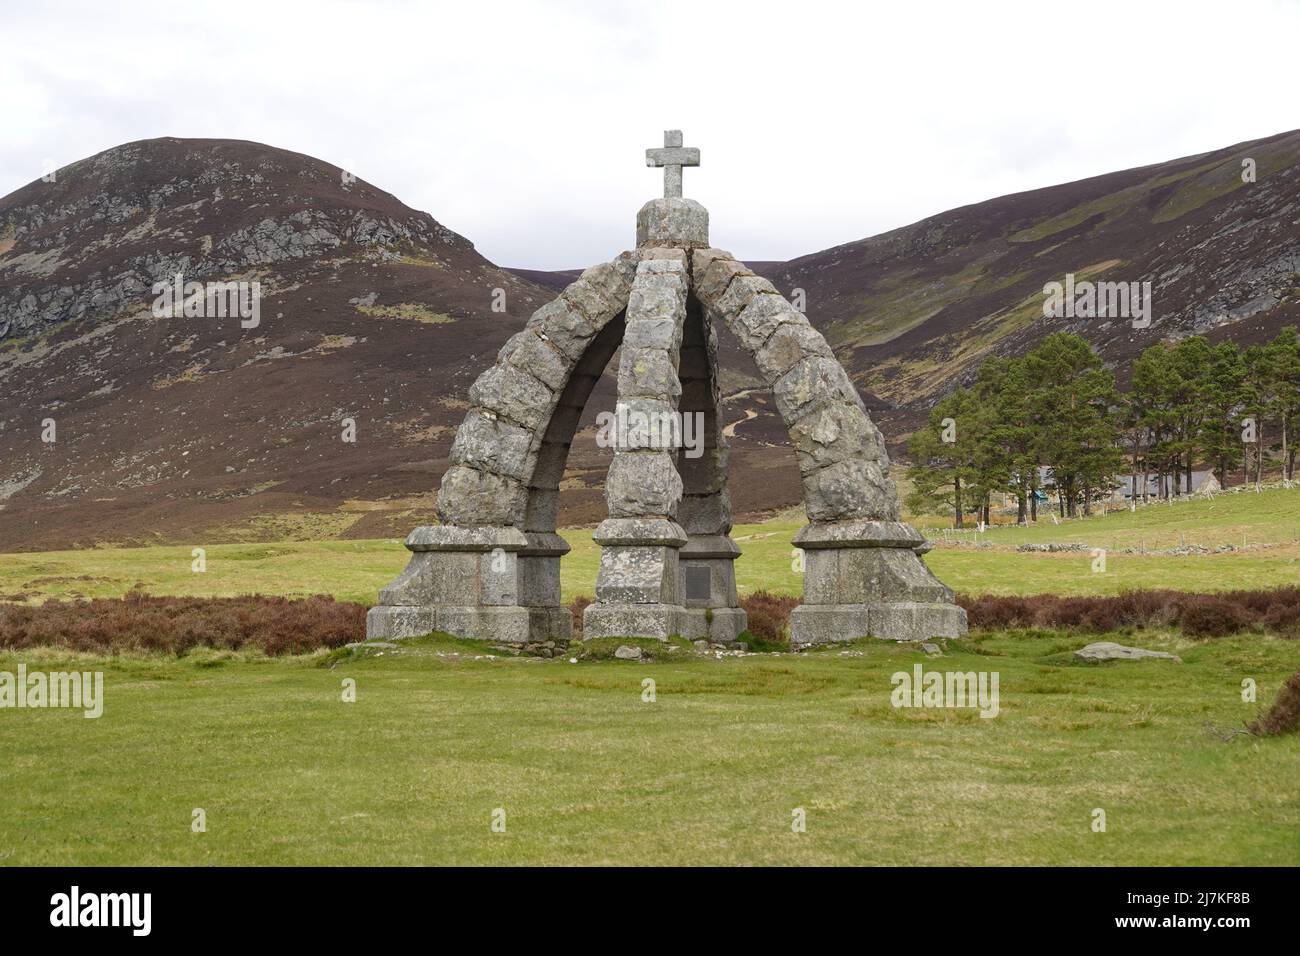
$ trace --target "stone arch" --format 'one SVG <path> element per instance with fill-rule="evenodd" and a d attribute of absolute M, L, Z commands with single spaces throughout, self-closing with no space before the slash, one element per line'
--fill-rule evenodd
<path fill-rule="evenodd" d="M 570 548 L 556 532 L 559 487 L 582 409 L 624 335 L 624 318 L 637 263 L 636 253 L 626 253 L 612 262 L 592 267 L 554 299 L 536 311 L 523 328 L 503 346 L 494 365 L 479 375 L 469 392 L 471 406 L 458 429 L 438 494 L 439 525 L 414 528 L 405 542 L 413 556 L 402 574 L 379 594 L 379 604 L 368 613 L 367 632 L 370 637 L 401 637 L 441 630 L 461 636 L 524 644 L 567 640 L 571 632 L 571 613 L 560 605 L 559 560 Z"/>
<path fill-rule="evenodd" d="M 502 347 L 495 364 L 477 377 L 469 392 L 471 407 L 458 429 L 438 494 L 437 514 L 444 525 L 460 527 L 510 527 L 540 532 L 555 532 L 556 495 L 576 426 L 590 392 L 623 338 L 621 316 L 627 305 L 636 268 L 636 254 L 627 253 L 612 262 L 592 267 L 554 299 L 536 311 L 525 326 Z"/>
<path fill-rule="evenodd" d="M 889 461 L 883 437 L 868 415 L 858 392 L 822 335 L 768 282 L 723 251 L 709 248 L 692 252 L 694 292 L 708 314 L 726 325 L 752 357 L 773 394 L 798 459 L 808 524 L 793 541 L 805 554 L 803 603 L 791 614 L 791 642 L 796 647 L 869 635 L 904 640 L 959 636 L 967 631 L 965 613 L 953 603 L 954 593 L 935 578 L 920 557 L 930 547 L 922 535 L 901 520 L 896 487 L 887 474 Z"/>
<path fill-rule="evenodd" d="M 589 271 L 536 313 L 470 388 L 471 407 L 457 433 L 437 498 L 441 525 L 416 528 L 407 539 L 412 561 L 367 616 L 367 632 L 372 639 L 444 631 L 460 636 L 553 648 L 547 639 L 568 640 L 570 612 L 559 606 L 559 557 L 569 549 L 555 531 L 560 482 L 581 411 L 614 351 L 626 344 L 619 370 L 619 397 L 664 409 L 705 412 L 710 451 L 698 465 L 677 451 L 616 453 L 605 484 L 610 515 L 593 536 L 603 546 L 597 600 L 585 617 L 597 633 L 633 637 L 689 633 L 734 638 L 746 618 L 736 605 L 726 485 L 726 443 L 719 428 L 716 355 L 711 322 L 723 321 L 753 358 L 775 398 L 798 458 L 809 524 L 794 539 L 806 555 L 804 602 L 792 614 L 791 643 L 797 646 L 871 635 L 899 640 L 961 635 L 966 629 L 965 614 L 920 559 L 928 544 L 901 516 L 882 435 L 824 338 L 767 282 L 723 251 L 708 247 L 708 211 L 680 195 L 680 168 L 698 164 L 698 151 L 682 148 L 679 131 L 667 131 L 664 150 L 647 150 L 647 163 L 666 167 L 665 199 L 646 202 L 637 216 L 637 250 Z M 695 564 L 694 582 L 714 588 L 698 607 L 683 605 L 683 564 Z M 730 600 L 718 599 L 730 581 Z"/>
<path fill-rule="evenodd" d="M 798 459 L 808 519 L 815 522 L 855 520 L 899 521 L 897 490 L 887 475 L 889 461 L 882 434 L 870 419 L 858 392 L 822 335 L 767 281 L 721 250 L 707 249 L 694 252 L 695 295 L 709 314 L 726 325 L 753 358 L 766 384 L 771 388 Z"/>

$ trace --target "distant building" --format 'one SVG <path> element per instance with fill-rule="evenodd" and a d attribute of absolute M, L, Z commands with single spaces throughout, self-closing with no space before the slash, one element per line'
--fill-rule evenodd
<path fill-rule="evenodd" d="M 1142 497 L 1142 477 L 1137 475 L 1136 486 L 1132 475 L 1123 475 L 1115 477 L 1120 486 L 1116 492 L 1117 496 L 1121 494 L 1126 499 L 1131 499 L 1135 497 Z M 1180 493 L 1184 495 L 1197 492 L 1208 478 L 1212 477 L 1212 472 L 1207 470 L 1193 470 L 1191 474 L 1192 486 L 1189 490 L 1186 486 L 1187 473 L 1180 474 L 1179 487 Z M 1159 495 L 1158 475 L 1152 474 L 1147 477 L 1147 496 L 1153 498 Z M 1172 485 L 1172 476 L 1166 476 L 1166 480 Z M 1135 486 L 1137 494 L 1133 494 Z"/>
<path fill-rule="evenodd" d="M 1114 481 L 1116 486 L 1110 497 L 1114 499 L 1122 498 L 1128 500 L 1135 497 L 1134 488 L 1138 489 L 1136 497 L 1142 497 L 1142 477 L 1137 475 L 1136 484 L 1132 475 L 1115 475 Z M 1184 495 L 1199 491 L 1207 478 L 1212 477 L 1212 472 L 1207 470 L 1192 470 L 1192 486 L 1189 490 L 1186 486 L 1186 473 L 1179 474 L 1179 492 Z M 1159 476 L 1153 473 L 1147 478 L 1147 496 L 1153 498 L 1159 497 Z M 1040 489 L 1051 484 L 1051 469 L 1046 466 L 1039 466 L 1039 479 Z M 1035 494 L 1039 501 L 1046 501 L 1050 496 L 1041 490 Z M 1172 483 L 1172 476 L 1166 476 L 1166 480 Z"/>

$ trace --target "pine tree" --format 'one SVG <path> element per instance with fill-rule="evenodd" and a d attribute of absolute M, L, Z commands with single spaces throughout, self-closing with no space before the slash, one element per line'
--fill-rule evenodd
<path fill-rule="evenodd" d="M 995 358 L 986 361 L 979 372 L 974 389 L 985 411 L 986 427 L 981 435 L 984 447 L 982 458 L 990 489 L 1011 493 L 1017 499 L 1017 523 L 1025 524 L 1037 484 L 1040 446 L 1039 429 L 1039 390 L 1031 377 L 1027 360 L 1023 358 Z"/>
<path fill-rule="evenodd" d="M 1234 342 L 1226 341 L 1214 347 L 1204 375 L 1201 391 L 1205 414 L 1195 445 L 1197 452 L 1215 474 L 1221 486 L 1226 486 L 1229 471 L 1236 468 L 1243 455 L 1240 425 L 1245 365 L 1241 352 Z"/>
<path fill-rule="evenodd" d="M 1245 480 L 1251 481 L 1250 468 L 1253 463 L 1255 487 L 1258 491 L 1263 479 L 1265 452 L 1265 424 L 1268 413 L 1273 409 L 1275 400 L 1275 378 L 1272 371 L 1272 357 L 1266 346 L 1252 346 L 1246 349 L 1243 358 L 1245 370 L 1243 378 L 1243 408 L 1245 415 L 1253 424 L 1254 440 L 1250 442 L 1246 459 Z"/>
<path fill-rule="evenodd" d="M 1042 408 L 1039 442 L 1044 461 L 1048 464 L 1065 514 L 1074 516 L 1077 502 L 1082 499 L 1085 514 L 1090 514 L 1093 493 L 1104 489 L 1109 493 L 1111 481 L 1123 464 L 1118 444 L 1118 423 L 1116 411 L 1120 403 L 1114 376 L 1084 339 L 1071 333 L 1053 333 L 1026 356 L 1028 379 L 1040 383 Z"/>
<path fill-rule="evenodd" d="M 1205 425 L 1208 394 L 1207 374 L 1212 363 L 1212 348 L 1205 336 L 1193 336 L 1177 343 L 1170 356 L 1170 381 L 1174 432 L 1169 446 L 1175 457 L 1174 491 L 1178 492 L 1180 488 L 1188 495 L 1193 491 L 1193 463 L 1202 444 L 1202 433 Z"/>
<path fill-rule="evenodd" d="M 952 510 L 957 528 L 964 528 L 964 514 L 980 500 L 976 479 L 975 451 L 979 443 L 978 433 L 982 425 L 977 400 L 968 389 L 958 388 L 938 402 L 931 411 L 926 425 L 913 434 L 909 442 L 909 453 L 913 463 L 907 473 L 913 487 L 906 500 L 907 507 L 915 513 Z"/>
<path fill-rule="evenodd" d="M 1155 469 L 1157 478 L 1157 498 L 1169 497 L 1173 487 L 1166 477 L 1175 469 L 1178 456 L 1176 440 L 1177 410 L 1176 403 L 1177 383 L 1173 365 L 1172 348 L 1162 343 L 1146 348 L 1134 362 L 1129 400 L 1133 416 L 1147 431 L 1145 465 Z"/>
<path fill-rule="evenodd" d="M 1284 479 L 1294 480 L 1296 451 L 1294 434 L 1297 422 L 1300 422 L 1300 340 L 1295 327 L 1286 327 L 1264 348 L 1270 389 L 1270 398 L 1267 411 L 1280 430 L 1280 447 Z"/>

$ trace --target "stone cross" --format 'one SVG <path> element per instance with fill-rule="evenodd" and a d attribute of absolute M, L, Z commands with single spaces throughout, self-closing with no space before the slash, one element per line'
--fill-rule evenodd
<path fill-rule="evenodd" d="M 664 134 L 664 147 L 646 149 L 646 165 L 652 167 L 664 167 L 664 198 L 682 198 L 682 167 L 687 166 L 700 166 L 700 154 L 698 148 L 686 148 L 682 147 L 683 137 L 681 130 L 666 130 Z"/>

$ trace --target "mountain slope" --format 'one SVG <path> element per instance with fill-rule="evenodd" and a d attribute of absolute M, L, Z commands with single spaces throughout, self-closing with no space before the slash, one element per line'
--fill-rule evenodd
<path fill-rule="evenodd" d="M 513 332 L 575 274 L 499 269 L 430 216 L 320 160 L 258 144 L 220 140 L 159 139 L 128 144 L 73 164 L 0 200 L 0 550 L 89 546 L 101 542 L 208 541 L 295 536 L 397 536 L 428 517 L 469 385 Z M 896 450 L 936 397 L 972 376 L 985 356 L 1025 351 L 1051 331 L 1068 328 L 1090 339 L 1125 380 L 1130 359 L 1153 341 L 1201 332 L 1252 343 L 1300 319 L 1300 133 L 1293 132 L 1213 152 L 971 205 L 877 236 L 783 263 L 754 263 L 784 291 L 805 290 L 810 320 L 827 335 Z M 724 331 L 720 349 L 727 427 L 733 443 L 732 498 L 738 515 L 797 504 L 799 477 L 780 422 L 751 362 Z M 1125 319 L 1043 318 L 1043 285 L 1068 273 L 1084 279 L 1153 283 L 1153 322 L 1139 331 Z M 155 317 L 152 285 L 180 273 L 188 280 L 257 280 L 264 297 L 259 326 L 244 329 L 237 318 Z M 609 381 L 597 388 L 574 447 L 562 495 L 562 522 L 592 524 L 605 515 L 601 487 L 609 455 L 594 445 L 593 415 L 614 403 Z M 1242 158 L 1256 162 L 1257 182 L 1242 182 Z M 355 422 L 356 442 L 342 441 L 346 419 Z M 52 418 L 57 440 L 40 440 Z"/>
<path fill-rule="evenodd" d="M 0 384 L 5 397 L 0 409 L 0 547 L 85 545 L 104 540 L 182 539 L 200 529 L 243 526 L 258 514 L 335 509 L 344 500 L 424 492 L 437 484 L 437 464 L 427 439 L 446 435 L 464 411 L 457 403 L 479 368 L 549 293 L 491 265 L 468 241 L 378 189 L 318 160 L 248 142 L 164 139 L 128 144 L 64 168 L 51 183 L 37 181 L 0 201 Z M 258 280 L 263 294 L 259 326 L 245 329 L 236 318 L 154 318 L 152 283 L 181 272 L 187 280 Z M 492 289 L 505 289 L 506 314 L 491 313 Z M 346 416 L 357 421 L 358 442 L 340 439 Z M 45 419 L 55 421 L 55 442 L 40 442 Z M 365 516 L 332 517 L 334 531 Z"/>
<path fill-rule="evenodd" d="M 554 291 L 494 266 L 466 240 L 398 199 L 319 160 L 250 142 L 158 139 L 124 145 L 73 164 L 0 200 L 0 550 L 159 541 L 211 541 L 304 535 L 397 536 L 432 515 L 433 498 L 470 385 L 504 343 Z M 262 294 L 260 322 L 246 329 L 237 318 L 155 317 L 153 283 L 181 273 L 186 281 L 258 281 Z M 576 443 L 565 499 L 567 521 L 594 522 L 604 516 L 602 484 L 608 457 L 587 429 Z M 798 481 L 791 455 L 783 452 L 746 470 L 777 474 L 737 496 L 742 509 L 776 484 L 791 501 Z M 607 384 L 597 391 L 587 417 L 614 402 Z M 347 418 L 355 422 L 355 443 L 342 440 Z M 52 419 L 55 441 L 41 441 Z"/>
<path fill-rule="evenodd" d="M 1141 349 L 1162 339 L 1201 333 L 1253 342 L 1300 318 L 1300 130 L 1208 153 L 962 207 L 885 234 L 812 254 L 766 270 L 780 289 L 805 288 L 810 316 L 853 372 L 860 389 L 873 393 L 895 411 L 885 417 L 905 426 L 940 395 L 971 376 L 986 355 L 1023 353 L 1052 331 L 1069 330 L 1088 338 L 1125 379 L 1128 364 Z M 1125 318 L 1043 318 L 1043 286 L 1071 272 L 1079 279 L 1152 283 L 1152 322 L 1138 330 Z M 1256 182 L 1244 182 L 1242 160 L 1254 159 Z"/>

